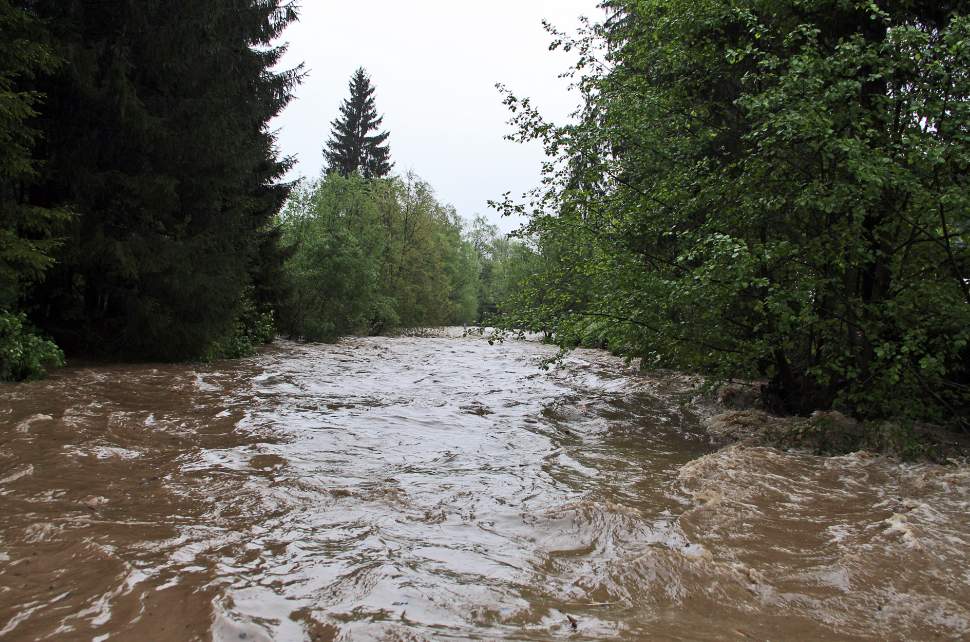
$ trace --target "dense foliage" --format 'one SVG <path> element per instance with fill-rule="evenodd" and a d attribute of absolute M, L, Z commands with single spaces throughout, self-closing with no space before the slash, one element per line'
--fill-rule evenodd
<path fill-rule="evenodd" d="M 473 221 L 467 232 L 467 236 L 475 250 L 478 260 L 479 269 L 478 304 L 478 323 L 498 322 L 504 313 L 514 310 L 514 303 L 532 276 L 540 271 L 540 257 L 529 244 L 520 239 L 499 233 L 498 228 L 479 215 Z"/>
<path fill-rule="evenodd" d="M 31 122 L 38 114 L 37 109 L 44 96 L 31 87 L 38 75 L 52 73 L 58 62 L 46 38 L 43 26 L 37 17 L 6 0 L 0 0 L 0 101 L 0 380 L 15 379 L 37 376 L 45 363 L 57 363 L 61 354 L 46 340 L 30 329 L 23 316 L 12 311 L 18 308 L 26 288 L 40 281 L 53 261 L 52 255 L 57 245 L 57 231 L 67 214 L 59 209 L 26 202 L 23 196 L 38 175 L 38 163 L 31 153 L 39 134 Z"/>
<path fill-rule="evenodd" d="M 765 399 L 776 409 L 797 413 L 835 407 L 865 418 L 898 415 L 966 423 L 970 406 L 970 228 L 970 19 L 967 2 L 836 0 L 608 0 L 609 19 L 557 44 L 580 53 L 575 78 L 584 102 L 573 125 L 558 127 L 545 122 L 527 101 L 508 95 L 520 139 L 540 139 L 552 158 L 544 187 L 530 203 L 504 202 L 507 212 L 531 215 L 525 233 L 538 238 L 543 272 L 531 284 L 508 323 L 553 331 L 563 346 L 594 338 L 650 364 L 698 370 L 722 377 L 766 377 Z"/>
<path fill-rule="evenodd" d="M 324 151 L 327 168 L 326 173 L 338 173 L 346 177 L 356 172 L 367 178 L 382 178 L 388 176 L 393 167 L 388 142 L 389 132 L 377 132 L 383 121 L 383 116 L 379 116 L 376 107 L 375 90 L 364 68 L 359 68 L 349 82 L 350 97 L 341 104 L 339 117 L 332 122 L 332 135 Z"/>
<path fill-rule="evenodd" d="M 17 315 L 0 310 L 0 381 L 14 381 L 38 378 L 44 375 L 48 368 L 64 364 L 64 356 L 61 350 L 51 341 L 40 336 L 32 330 L 24 314 Z"/>
<path fill-rule="evenodd" d="M 281 216 L 284 243 L 288 248 L 289 297 L 281 309 L 281 328 L 290 335 L 313 340 L 332 340 L 345 334 L 385 332 L 404 327 L 425 327 L 476 322 L 484 309 L 496 308 L 495 297 L 505 297 L 516 268 L 511 267 L 518 243 L 497 237 L 497 231 L 480 220 L 469 230 L 453 208 L 438 203 L 430 186 L 410 174 L 403 178 L 368 180 L 355 173 L 347 178 L 333 172 L 325 178 L 298 188 Z M 501 248 L 505 255 L 496 258 L 496 248 Z M 502 273 L 501 280 L 492 276 L 496 270 Z"/>
<path fill-rule="evenodd" d="M 283 49 L 272 43 L 296 16 L 293 6 L 281 0 L 146 0 L 135 3 L 118 0 L 48 0 L 12 2 L 0 1 L 0 138 L 3 142 L 0 232 L 4 240 L 0 264 L 0 304 L 8 311 L 23 310 L 68 349 L 132 357 L 178 359 L 220 353 L 212 347 L 232 343 L 241 323 L 268 313 L 282 261 L 272 223 L 290 188 L 279 181 L 290 163 L 277 157 L 268 123 L 286 104 L 301 71 L 276 71 Z"/>
<path fill-rule="evenodd" d="M 60 348 L 35 328 L 41 328 L 69 351 L 129 358 L 187 359 L 242 356 L 273 337 L 278 327 L 297 337 L 331 340 L 348 333 L 373 333 L 408 327 L 473 322 L 498 309 L 533 256 L 524 244 L 497 237 L 495 229 L 479 221 L 475 241 L 455 211 L 437 201 L 429 185 L 413 177 L 387 178 L 393 166 L 370 79 L 362 68 L 355 73 L 326 150 L 327 176 L 297 191 L 282 216 L 277 216 L 293 186 L 280 182 L 291 161 L 278 158 L 268 123 L 288 102 L 302 70 L 279 71 L 278 36 L 296 16 L 294 5 L 284 0 L 127 1 L 121 0 L 0 0 L 0 315 L 0 379 L 32 378 L 64 360 Z"/>

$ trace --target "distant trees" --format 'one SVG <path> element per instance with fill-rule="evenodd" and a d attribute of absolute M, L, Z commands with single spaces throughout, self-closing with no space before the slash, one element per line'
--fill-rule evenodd
<path fill-rule="evenodd" d="M 479 266 L 478 305 L 478 320 L 484 324 L 514 311 L 514 303 L 532 277 L 541 271 L 541 258 L 529 243 L 499 233 L 498 228 L 480 214 L 471 223 L 466 235 L 476 253 Z"/>
<path fill-rule="evenodd" d="M 348 334 L 373 334 L 407 328 L 473 323 L 495 314 L 532 267 L 536 254 L 523 243 L 498 237 L 496 229 L 480 217 L 469 227 L 453 208 L 438 202 L 430 185 L 413 175 L 387 178 L 392 168 L 387 144 L 388 132 L 378 132 L 382 121 L 376 109 L 373 85 L 362 67 L 349 82 L 350 96 L 342 105 L 324 154 L 327 165 L 320 179 L 297 187 L 281 215 L 282 241 L 288 256 L 285 266 L 287 296 L 280 308 L 280 329 L 288 335 L 309 340 L 333 340 Z"/>
<path fill-rule="evenodd" d="M 136 3 L 113 0 L 0 0 L 0 136 L 2 152 L 0 235 L 15 240 L 0 249 L 1 303 L 7 311 L 21 309 L 70 349 L 143 358 L 179 359 L 204 355 L 238 331 L 241 319 L 268 314 L 270 299 L 268 283 L 282 262 L 271 225 L 290 188 L 279 182 L 290 162 L 277 156 L 268 123 L 288 101 L 301 71 L 275 69 L 283 50 L 272 43 L 297 14 L 285 0 L 146 0 Z"/>
<path fill-rule="evenodd" d="M 387 141 L 390 133 L 378 131 L 384 118 L 378 115 L 374 95 L 375 91 L 365 70 L 359 67 L 349 83 L 350 97 L 340 106 L 340 115 L 332 123 L 333 131 L 324 151 L 324 155 L 327 165 L 326 173 L 338 173 L 345 177 L 357 172 L 366 178 L 383 178 L 389 174 L 393 166 Z"/>
<path fill-rule="evenodd" d="M 379 181 L 332 173 L 320 180 L 297 189 L 281 216 L 284 242 L 292 254 L 286 264 L 291 283 L 289 299 L 281 308 L 281 329 L 289 334 L 311 340 L 333 340 L 343 335 L 378 333 L 404 327 L 423 327 L 474 322 L 477 318 L 478 258 L 471 243 L 463 237 L 463 223 L 453 208 L 438 203 L 429 185 L 412 175 Z"/>
<path fill-rule="evenodd" d="M 382 321 L 393 320 L 393 307 L 385 298 L 386 293 L 381 286 L 382 267 L 386 249 L 380 185 L 367 182 L 358 175 L 345 177 L 333 172 L 320 181 L 297 187 L 281 216 L 284 243 L 292 249 L 286 267 L 290 284 L 289 297 L 281 309 L 281 329 L 286 333 L 311 340 L 333 339 L 346 334 L 370 331 Z"/>
<path fill-rule="evenodd" d="M 970 18 L 966 2 L 772 1 L 606 1 L 611 17 L 581 36 L 577 85 L 585 99 L 579 124 L 557 128 L 545 122 L 528 103 L 508 95 L 521 138 L 541 140 L 554 157 L 526 231 L 538 239 L 543 264 L 513 322 L 552 329 L 563 346 L 597 337 L 613 348 L 644 359 L 644 364 L 704 371 L 716 378 L 764 377 L 766 401 L 776 409 L 800 414 L 833 407 L 861 417 L 902 416 L 970 424 L 970 76 Z M 507 201 L 509 213 L 523 207 Z"/>

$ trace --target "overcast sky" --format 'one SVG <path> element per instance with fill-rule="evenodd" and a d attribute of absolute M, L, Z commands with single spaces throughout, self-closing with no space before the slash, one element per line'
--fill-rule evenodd
<path fill-rule="evenodd" d="M 455 205 L 466 219 L 482 212 L 508 232 L 515 222 L 501 220 L 485 204 L 490 199 L 500 200 L 505 190 L 517 195 L 537 185 L 542 154 L 538 146 L 525 146 L 502 140 L 509 131 L 508 114 L 494 85 L 500 81 L 519 96 L 528 96 L 551 118 L 562 120 L 575 108 L 576 98 L 567 91 L 568 82 L 557 77 L 570 66 L 571 55 L 547 50 L 551 39 L 540 23 L 546 18 L 561 29 L 575 30 L 580 15 L 597 17 L 596 0 L 373 0 L 366 2 L 303 0 L 300 22 L 291 26 L 283 38 L 291 44 L 284 65 L 306 64 L 309 76 L 296 92 L 296 99 L 275 122 L 282 153 L 299 158 L 293 176 L 318 176 L 323 165 L 321 150 L 342 100 L 348 96 L 347 81 L 358 66 L 366 67 L 375 86 L 378 111 L 384 114 L 396 173 L 413 170 L 434 187 L 440 200 Z"/>

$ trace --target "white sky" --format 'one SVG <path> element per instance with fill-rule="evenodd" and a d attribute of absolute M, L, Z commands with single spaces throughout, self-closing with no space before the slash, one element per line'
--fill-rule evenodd
<path fill-rule="evenodd" d="M 283 38 L 291 45 L 283 66 L 305 63 L 310 74 L 285 112 L 275 122 L 281 151 L 300 161 L 290 177 L 319 175 L 322 167 L 322 151 L 340 103 L 348 96 L 347 83 L 356 67 L 364 66 L 373 79 L 378 110 L 384 114 L 396 174 L 413 170 L 435 188 L 440 200 L 454 205 L 467 220 L 482 212 L 508 232 L 516 222 L 502 219 L 486 205 L 488 199 L 499 200 L 506 190 L 516 196 L 538 184 L 542 152 L 538 146 L 525 146 L 506 141 L 508 114 L 494 85 L 500 81 L 520 96 L 529 96 L 548 118 L 562 121 L 576 107 L 576 97 L 567 91 L 568 81 L 558 77 L 572 62 L 571 55 L 547 50 L 551 39 L 540 23 L 545 18 L 561 29 L 575 31 L 579 15 L 598 17 L 597 0 L 376 0 L 364 2 L 330 0 L 302 0 L 301 21 L 289 27 Z"/>

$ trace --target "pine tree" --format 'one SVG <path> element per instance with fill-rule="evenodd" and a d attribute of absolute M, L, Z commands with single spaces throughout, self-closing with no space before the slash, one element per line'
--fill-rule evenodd
<path fill-rule="evenodd" d="M 393 166 L 390 160 L 390 150 L 386 142 L 389 136 L 388 132 L 375 133 L 383 122 L 383 116 L 378 116 L 375 104 L 374 88 L 364 68 L 358 68 L 349 84 L 350 96 L 340 108 L 341 115 L 332 122 L 332 135 L 323 154 L 328 164 L 327 173 L 337 172 L 344 176 L 358 172 L 366 178 L 382 178 L 389 174 Z"/>

